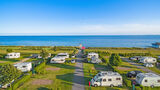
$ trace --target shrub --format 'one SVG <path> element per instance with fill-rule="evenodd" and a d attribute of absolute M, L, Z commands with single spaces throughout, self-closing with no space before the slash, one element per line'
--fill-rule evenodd
<path fill-rule="evenodd" d="M 42 62 L 41 64 L 36 67 L 35 68 L 36 73 L 40 74 L 44 74 L 45 72 L 44 68 L 46 64 L 46 62 Z"/>
<path fill-rule="evenodd" d="M 123 77 L 124 82 L 127 87 L 132 87 L 132 83 L 131 80 L 126 79 L 126 77 Z"/>

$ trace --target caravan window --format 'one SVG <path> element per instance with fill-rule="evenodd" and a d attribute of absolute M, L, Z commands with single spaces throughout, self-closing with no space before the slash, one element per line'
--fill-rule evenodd
<path fill-rule="evenodd" d="M 24 68 L 26 68 L 26 66 L 21 66 Z"/>
<path fill-rule="evenodd" d="M 121 80 L 121 78 L 116 78 L 116 80 Z"/>
<path fill-rule="evenodd" d="M 108 81 L 112 81 L 112 79 L 108 79 Z"/>
<path fill-rule="evenodd" d="M 145 80 L 145 82 L 148 82 L 148 80 Z"/>
<path fill-rule="evenodd" d="M 160 83 L 160 80 L 157 80 L 158 83 Z"/>
<path fill-rule="evenodd" d="M 103 82 L 106 82 L 106 79 L 103 79 Z"/>

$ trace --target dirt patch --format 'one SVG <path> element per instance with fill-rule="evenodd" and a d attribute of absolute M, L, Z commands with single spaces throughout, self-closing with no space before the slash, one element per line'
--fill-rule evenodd
<path fill-rule="evenodd" d="M 129 70 L 133 70 L 131 68 L 123 67 L 117 67 L 118 70 L 125 70 L 123 71 Z"/>
<path fill-rule="evenodd" d="M 5 63 L 7 61 L 0 61 L 0 63 Z"/>
<path fill-rule="evenodd" d="M 59 69 L 61 68 L 56 68 L 48 67 L 50 68 L 46 68 L 46 70 L 55 71 L 61 70 Z"/>
<path fill-rule="evenodd" d="M 51 80 L 43 79 L 40 79 L 32 81 L 32 84 L 35 85 L 47 85 L 52 84 L 53 81 Z"/>

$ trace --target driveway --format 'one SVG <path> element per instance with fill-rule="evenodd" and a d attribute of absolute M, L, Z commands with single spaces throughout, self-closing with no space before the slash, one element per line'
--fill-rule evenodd
<path fill-rule="evenodd" d="M 147 68 L 132 61 L 127 58 L 122 58 L 122 60 L 127 62 L 131 64 L 132 65 L 136 66 L 138 68 L 143 70 L 144 71 L 150 73 L 148 72 L 153 73 L 157 74 L 158 73 L 154 72 Z"/>
<path fill-rule="evenodd" d="M 78 58 L 76 62 L 76 67 L 74 75 L 73 83 L 72 90 L 85 90 L 84 78 L 83 65 L 82 59 L 83 60 L 81 57 L 82 57 L 82 54 L 80 50 L 78 54 L 77 53 L 77 58 Z"/>

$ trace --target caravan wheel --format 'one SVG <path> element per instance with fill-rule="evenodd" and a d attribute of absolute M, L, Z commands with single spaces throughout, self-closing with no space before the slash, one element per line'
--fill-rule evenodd
<path fill-rule="evenodd" d="M 151 85 L 151 88 L 154 88 L 154 85 Z"/>
<path fill-rule="evenodd" d="M 97 87 L 99 85 L 95 84 L 94 83 L 94 87 Z"/>
<path fill-rule="evenodd" d="M 114 87 L 113 83 L 112 85 L 111 83 L 110 87 Z"/>

